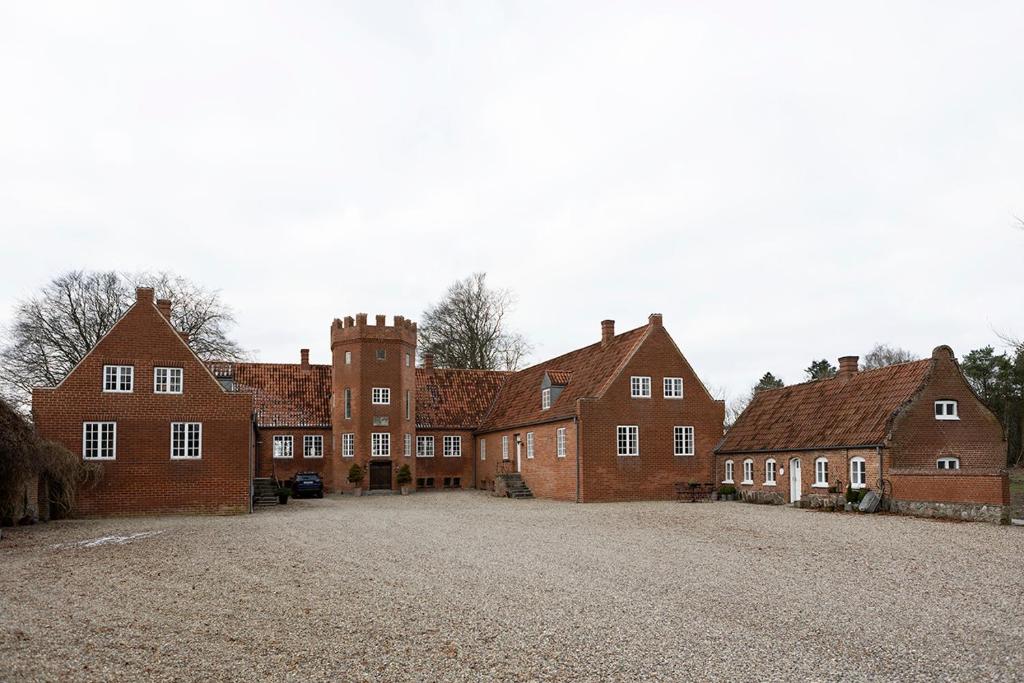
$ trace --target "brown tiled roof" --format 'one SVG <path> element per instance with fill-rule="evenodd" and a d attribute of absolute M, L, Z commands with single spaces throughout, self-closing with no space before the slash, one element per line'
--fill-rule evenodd
<path fill-rule="evenodd" d="M 502 383 L 511 373 L 497 371 L 439 368 L 431 370 L 416 368 L 416 420 L 418 428 L 444 428 L 475 429 L 492 403 Z"/>
<path fill-rule="evenodd" d="M 575 401 L 580 398 L 597 396 L 638 346 L 650 327 L 643 326 L 615 336 L 606 344 L 596 343 L 512 374 L 502 386 L 492 407 L 479 429 L 489 431 L 537 422 L 563 419 L 575 415 Z M 571 374 L 571 379 L 548 410 L 541 410 L 541 386 L 543 378 L 550 367 L 553 372 Z"/>
<path fill-rule="evenodd" d="M 561 386 L 568 385 L 572 376 L 572 372 L 568 371 L 554 370 L 548 370 L 547 375 L 549 378 L 552 385 Z"/>
<path fill-rule="evenodd" d="M 925 381 L 934 361 L 926 359 L 776 389 L 759 392 L 726 435 L 716 450 L 723 452 L 777 451 L 801 449 L 847 447 L 882 444 L 887 438 L 892 420 L 903 405 L 911 399 Z"/>
<path fill-rule="evenodd" d="M 298 364 L 240 363 L 210 363 L 211 370 L 219 380 L 233 380 L 235 390 L 253 391 L 257 425 L 261 427 L 330 427 L 331 365 L 310 365 L 307 372 Z"/>

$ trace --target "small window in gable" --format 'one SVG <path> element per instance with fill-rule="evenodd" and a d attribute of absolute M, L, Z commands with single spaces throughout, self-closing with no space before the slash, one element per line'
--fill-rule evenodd
<path fill-rule="evenodd" d="M 103 392 L 124 393 L 129 393 L 133 391 L 133 366 L 127 365 L 105 365 L 103 371 L 104 375 L 103 388 Z"/>
<path fill-rule="evenodd" d="M 958 420 L 958 403 L 954 400 L 940 400 L 935 402 L 935 418 L 938 420 Z"/>
<path fill-rule="evenodd" d="M 154 370 L 154 393 L 177 394 L 181 394 L 183 389 L 183 368 L 157 367 Z"/>
<path fill-rule="evenodd" d="M 665 377 L 663 381 L 663 394 L 664 398 L 680 399 L 683 398 L 683 379 L 679 377 Z"/>
<path fill-rule="evenodd" d="M 651 398 L 651 377 L 647 376 L 631 376 L 631 397 L 636 398 Z"/>
<path fill-rule="evenodd" d="M 960 461 L 958 457 L 949 456 L 947 457 L 939 458 L 937 461 L 937 469 L 944 470 L 960 470 Z"/>

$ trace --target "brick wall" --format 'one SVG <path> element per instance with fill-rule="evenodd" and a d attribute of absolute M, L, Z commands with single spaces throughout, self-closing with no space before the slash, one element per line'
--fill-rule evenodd
<path fill-rule="evenodd" d="M 256 477 L 275 477 L 281 480 L 291 479 L 298 472 L 317 472 L 324 479 L 325 489 L 329 491 L 334 490 L 328 483 L 327 473 L 334 458 L 331 428 L 258 428 L 256 434 Z M 293 436 L 293 458 L 273 458 L 274 435 Z M 323 458 L 304 457 L 304 439 L 306 435 L 323 437 Z"/>
<path fill-rule="evenodd" d="M 893 498 L 900 500 L 914 501 L 1000 505 L 1009 505 L 1009 479 L 1006 471 L 909 469 L 891 469 L 888 475 L 893 487 Z"/>
<path fill-rule="evenodd" d="M 851 480 L 851 461 L 855 458 L 863 458 L 866 466 L 866 489 L 877 489 L 880 476 L 878 452 L 873 448 L 861 449 L 825 449 L 814 451 L 796 451 L 765 454 L 719 454 L 716 458 L 716 469 L 715 482 L 720 485 L 727 483 L 725 475 L 727 461 L 732 461 L 734 465 L 733 483 L 739 491 L 759 491 L 781 494 L 785 502 L 792 502 L 791 487 L 792 462 L 796 460 L 800 461 L 800 490 L 803 495 L 827 492 L 829 487 L 815 487 L 815 463 L 820 457 L 828 461 L 828 485 L 837 487 L 843 493 Z M 765 478 L 767 461 L 772 459 L 776 462 L 776 485 L 767 484 Z M 743 483 L 744 470 L 743 465 L 746 460 L 753 461 L 753 478 L 750 484 Z"/>
<path fill-rule="evenodd" d="M 576 459 L 576 425 L 572 419 L 558 422 L 534 425 L 510 430 L 498 431 L 479 436 L 475 456 L 478 460 L 477 477 L 477 488 L 490 488 L 503 464 L 502 455 L 502 437 L 507 435 L 509 444 L 509 456 L 503 467 L 514 472 L 517 459 L 516 440 L 520 440 L 519 468 L 523 479 L 535 496 L 558 500 L 575 501 L 577 468 Z M 556 433 L 559 428 L 566 428 L 565 457 L 557 458 Z M 479 461 L 479 439 L 487 439 L 486 461 Z M 534 434 L 534 458 L 528 458 L 528 433 Z"/>
<path fill-rule="evenodd" d="M 103 475 L 97 486 L 79 492 L 74 513 L 81 516 L 98 516 L 166 512 L 241 512 L 249 511 L 252 395 L 226 393 L 189 349 L 155 307 L 152 290 L 139 289 L 137 302 L 58 387 L 37 389 L 33 393 L 33 410 L 36 427 L 43 438 L 55 440 L 81 457 L 84 421 L 115 421 L 117 425 L 116 460 L 101 461 Z M 170 423 L 180 421 L 202 423 L 202 459 L 173 461 L 170 457 Z M 104 365 L 134 365 L 134 389 L 132 393 L 104 393 L 102 387 Z M 156 365 L 183 368 L 183 394 L 154 394 L 153 378 Z"/>
<path fill-rule="evenodd" d="M 403 458 L 403 462 L 409 462 L 411 467 L 415 461 L 414 485 L 417 478 L 433 478 L 435 488 L 442 488 L 445 478 L 459 478 L 459 488 L 472 488 L 474 484 L 474 449 L 476 442 L 472 432 L 467 430 L 421 429 L 415 433 L 412 447 L 413 457 Z M 415 436 L 431 436 L 434 440 L 434 457 L 416 457 L 416 449 Z M 444 436 L 461 436 L 461 457 L 444 457 L 443 452 Z"/>

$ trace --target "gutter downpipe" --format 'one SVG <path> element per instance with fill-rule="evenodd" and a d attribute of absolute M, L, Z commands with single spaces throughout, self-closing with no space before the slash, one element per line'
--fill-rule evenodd
<path fill-rule="evenodd" d="M 581 475 L 580 448 L 580 424 L 577 409 L 577 415 L 573 417 L 574 423 L 574 427 L 576 434 L 576 450 L 575 454 L 576 464 L 576 499 L 575 501 L 578 505 L 581 501 L 580 491 Z"/>

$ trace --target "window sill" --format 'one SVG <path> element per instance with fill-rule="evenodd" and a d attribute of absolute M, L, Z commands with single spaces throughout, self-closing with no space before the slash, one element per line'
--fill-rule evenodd
<path fill-rule="evenodd" d="M 618 453 L 618 457 L 639 457 L 639 453 L 628 454 Z"/>
<path fill-rule="evenodd" d="M 684 454 L 675 453 L 674 456 L 677 457 L 693 457 L 695 453 L 682 453 Z"/>
<path fill-rule="evenodd" d="M 304 454 L 303 459 L 323 459 L 323 455 L 305 455 Z"/>
<path fill-rule="evenodd" d="M 443 457 L 448 458 L 460 458 L 461 456 L 461 454 L 457 454 L 455 455 L 443 455 Z"/>
<path fill-rule="evenodd" d="M 681 396 L 663 396 L 664 399 L 671 400 L 681 400 L 685 397 Z"/>
<path fill-rule="evenodd" d="M 435 456 L 431 455 L 425 455 L 417 454 L 417 456 L 416 457 L 421 459 L 432 458 Z"/>
<path fill-rule="evenodd" d="M 198 461 L 202 459 L 201 456 L 172 456 L 169 458 L 173 461 Z"/>
<path fill-rule="evenodd" d="M 641 396 L 637 396 L 633 395 L 635 396 L 631 396 L 631 398 L 636 399 L 649 399 L 653 398 L 649 395 Z"/>
<path fill-rule="evenodd" d="M 751 480 L 744 480 L 740 482 L 740 485 L 753 485 L 754 482 Z"/>
<path fill-rule="evenodd" d="M 826 483 L 815 483 L 810 486 L 813 488 L 821 488 L 826 489 L 830 486 Z"/>
<path fill-rule="evenodd" d="M 859 490 L 864 489 L 866 488 L 866 484 L 851 484 L 850 487 L 854 490 Z"/>
<path fill-rule="evenodd" d="M 939 421 L 957 421 L 961 419 L 957 416 L 936 416 L 935 419 Z"/>
<path fill-rule="evenodd" d="M 735 483 L 733 479 L 727 479 L 720 482 L 723 484 L 733 484 Z"/>
<path fill-rule="evenodd" d="M 277 459 L 286 460 L 284 459 L 290 460 L 295 458 L 292 456 L 279 456 L 275 455 L 274 457 L 273 455 L 273 459 Z"/>
<path fill-rule="evenodd" d="M 771 487 L 777 486 L 777 482 L 773 480 L 774 481 L 765 481 L 763 485 L 766 486 L 773 486 Z"/>

